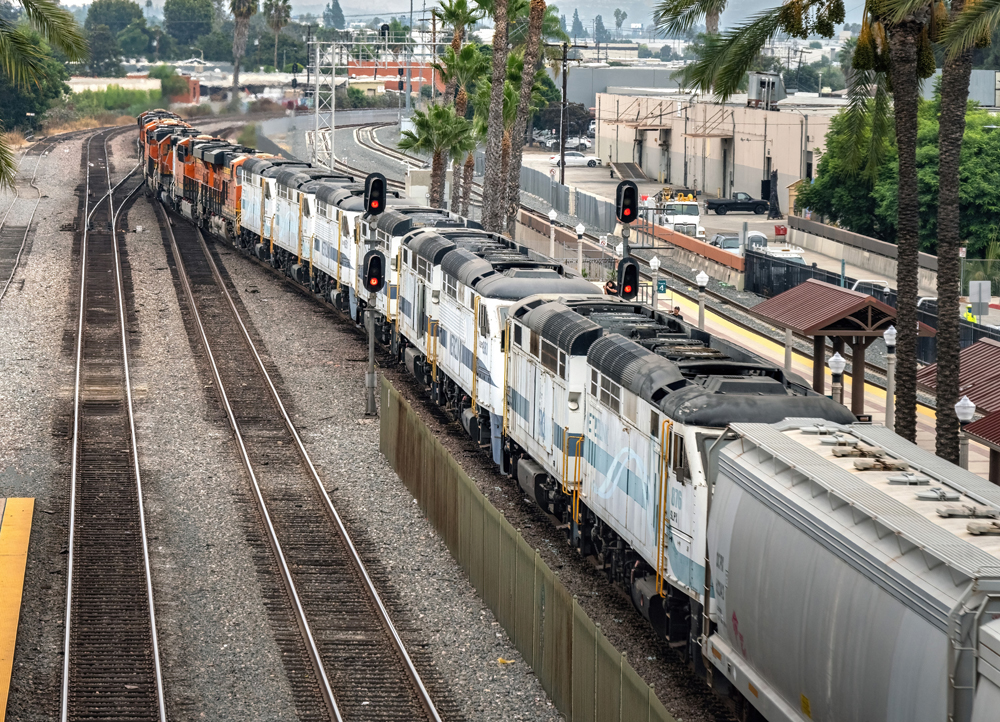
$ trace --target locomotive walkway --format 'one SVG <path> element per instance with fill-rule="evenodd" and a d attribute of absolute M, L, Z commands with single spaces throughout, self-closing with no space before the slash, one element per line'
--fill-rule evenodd
<path fill-rule="evenodd" d="M 783 367 L 785 350 L 784 346 L 766 337 L 751 332 L 714 313 L 710 308 L 706 307 L 705 316 L 706 330 L 761 355 L 779 367 Z M 917 411 L 917 445 L 932 452 L 934 448 L 936 414 L 933 408 L 918 404 Z M 873 423 L 882 424 L 885 420 L 885 390 L 866 382 L 865 387 L 865 411 L 873 415 Z M 984 478 L 988 478 L 989 464 L 988 448 L 970 441 L 969 467 L 972 472 Z M 686 321 L 696 322 L 698 314 L 697 302 L 677 294 L 671 299 L 661 299 L 659 305 L 661 310 L 666 311 L 673 305 L 679 306 Z M 792 370 L 808 381 L 812 378 L 812 359 L 795 350 L 792 359 Z M 844 399 L 850 399 L 853 381 L 849 375 L 844 374 Z M 828 367 L 824 372 L 829 385 L 831 376 Z"/>

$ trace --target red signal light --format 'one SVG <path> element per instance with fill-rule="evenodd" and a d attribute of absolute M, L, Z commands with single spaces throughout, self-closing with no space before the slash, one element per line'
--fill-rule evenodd
<path fill-rule="evenodd" d="M 372 199 L 374 200 L 371 200 L 371 207 L 374 208 L 378 208 L 379 206 L 379 202 L 380 201 Z"/>
<path fill-rule="evenodd" d="M 631 209 L 627 208 L 624 208 L 623 211 L 623 215 L 626 216 L 626 217 L 631 215 Z"/>
<path fill-rule="evenodd" d="M 374 277 L 370 279 L 369 283 L 371 286 L 375 286 L 379 285 L 379 281 L 378 278 Z"/>
<path fill-rule="evenodd" d="M 629 295 L 632 291 L 632 286 L 630 285 L 625 285 L 624 288 L 624 292 Z"/>

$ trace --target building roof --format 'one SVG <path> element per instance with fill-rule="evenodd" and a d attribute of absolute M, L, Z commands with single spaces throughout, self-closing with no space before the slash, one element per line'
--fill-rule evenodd
<path fill-rule="evenodd" d="M 976 405 L 980 412 L 987 414 L 1000 410 L 1000 343 L 991 339 L 982 339 L 960 351 L 959 391 L 960 395 L 967 395 Z M 919 371 L 917 377 L 918 384 L 932 391 L 936 389 L 936 379 L 937 365 L 933 364 Z"/>
<path fill-rule="evenodd" d="M 855 336 L 878 337 L 895 321 L 896 315 L 895 309 L 869 295 L 823 282 L 815 279 L 809 279 L 803 283 L 755 306 L 751 312 L 763 320 L 780 328 L 789 328 L 804 335 Z M 935 336 L 935 329 L 921 323 L 919 336 Z"/>
<path fill-rule="evenodd" d="M 973 439 L 993 449 L 1000 451 L 1000 412 L 993 412 L 978 420 L 966 426 L 964 430 L 967 435 Z"/>

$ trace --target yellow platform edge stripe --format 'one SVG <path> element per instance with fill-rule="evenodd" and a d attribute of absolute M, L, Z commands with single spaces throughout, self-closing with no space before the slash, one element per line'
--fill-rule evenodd
<path fill-rule="evenodd" d="M 7 705 L 22 595 L 34 503 L 34 498 L 8 498 L 3 509 L 2 523 L 0 523 L 0 722 L 4 722 Z"/>

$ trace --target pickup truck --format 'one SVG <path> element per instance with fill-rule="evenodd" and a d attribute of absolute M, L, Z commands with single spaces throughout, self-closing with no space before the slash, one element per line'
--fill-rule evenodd
<path fill-rule="evenodd" d="M 707 199 L 705 204 L 706 212 L 713 211 L 719 215 L 723 215 L 731 211 L 739 211 L 752 212 L 759 215 L 766 213 L 769 209 L 769 202 L 764 200 L 756 199 L 752 198 L 749 194 L 741 192 L 736 192 L 732 198 Z"/>

